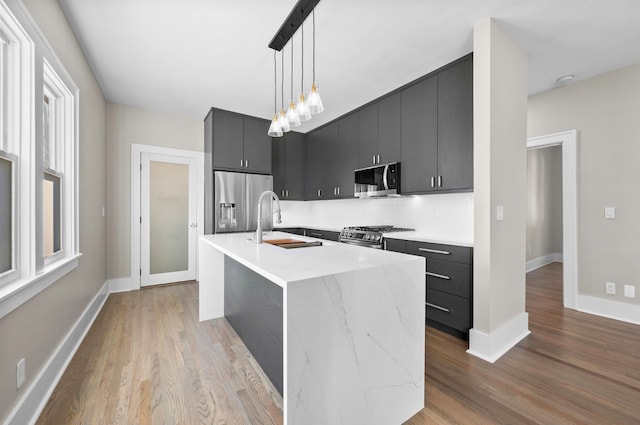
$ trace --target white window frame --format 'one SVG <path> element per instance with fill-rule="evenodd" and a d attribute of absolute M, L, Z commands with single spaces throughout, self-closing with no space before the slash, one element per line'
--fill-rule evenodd
<path fill-rule="evenodd" d="M 78 138 L 79 90 L 60 61 L 24 5 L 19 0 L 0 0 L 1 30 L 8 38 L 18 59 L 12 61 L 19 79 L 13 100 L 19 105 L 9 124 L 17 136 L 9 138 L 14 143 L 4 150 L 15 159 L 16 182 L 14 188 L 16 214 L 14 262 L 16 269 L 11 271 L 11 275 L 0 275 L 0 319 L 42 291 L 78 266 L 80 256 L 78 226 Z M 56 142 L 54 170 L 64 175 L 61 185 L 62 199 L 61 252 L 45 259 L 43 245 L 43 187 L 44 183 L 42 119 L 44 94 L 47 89 L 55 99 L 56 115 L 55 132 Z"/>

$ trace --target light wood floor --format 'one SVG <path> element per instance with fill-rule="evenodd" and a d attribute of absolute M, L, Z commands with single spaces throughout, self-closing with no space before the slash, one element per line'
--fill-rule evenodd
<path fill-rule="evenodd" d="M 185 284 L 111 295 L 45 408 L 37 424 L 72 424 L 227 424 L 266 425 L 282 423 L 281 399 L 224 318 L 199 324 L 197 283 Z M 640 327 L 563 309 L 561 301 L 562 264 L 555 263 L 527 274 L 527 306 L 532 334 L 493 365 L 465 353 L 466 343 L 427 326 L 426 384 L 425 408 L 410 420 L 407 425 L 430 424 L 640 424 Z"/>

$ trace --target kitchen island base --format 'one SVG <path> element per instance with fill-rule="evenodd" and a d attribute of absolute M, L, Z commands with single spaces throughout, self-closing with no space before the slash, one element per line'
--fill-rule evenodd
<path fill-rule="evenodd" d="M 337 244 L 288 251 L 268 244 L 256 245 L 246 234 L 203 236 L 200 241 L 200 321 L 221 317 L 225 309 L 225 286 L 236 285 L 226 256 L 282 288 L 282 372 L 283 416 L 285 425 L 363 424 L 400 425 L 424 407 L 424 298 L 424 259 L 405 255 Z"/>

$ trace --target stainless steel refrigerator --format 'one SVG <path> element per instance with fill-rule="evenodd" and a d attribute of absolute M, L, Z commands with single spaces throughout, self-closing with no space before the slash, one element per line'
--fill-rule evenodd
<path fill-rule="evenodd" d="M 261 194 L 265 191 L 273 189 L 273 176 L 252 174 L 218 171 L 214 171 L 214 201 L 213 208 L 214 218 L 213 233 L 255 231 L 257 227 L 257 221 L 258 201 Z M 265 230 L 273 228 L 272 202 L 270 197 L 263 199 L 263 226 Z"/>

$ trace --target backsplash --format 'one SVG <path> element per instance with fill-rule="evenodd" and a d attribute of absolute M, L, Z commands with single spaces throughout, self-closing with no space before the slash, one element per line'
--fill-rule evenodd
<path fill-rule="evenodd" d="M 473 243 L 473 216 L 474 210 L 473 193 L 418 195 L 404 197 L 392 197 L 368 199 L 352 199 L 313 201 L 282 201 L 282 226 L 312 226 L 338 230 L 345 226 L 390 224 L 399 227 L 415 228 L 417 232 L 436 239 Z"/>

